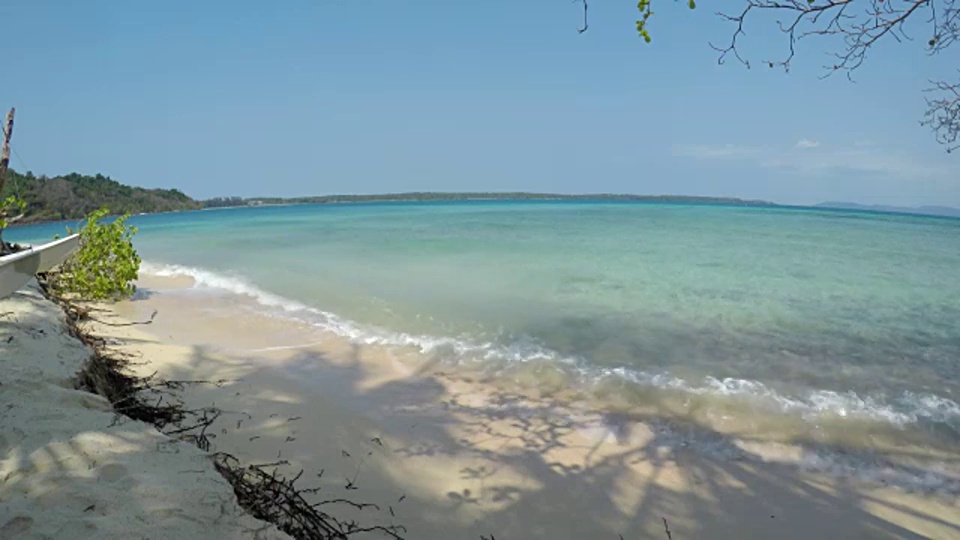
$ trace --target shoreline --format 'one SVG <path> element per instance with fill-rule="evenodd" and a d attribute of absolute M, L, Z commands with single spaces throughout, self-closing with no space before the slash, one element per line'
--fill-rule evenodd
<path fill-rule="evenodd" d="M 140 216 L 241 208 L 276 207 L 307 205 L 387 203 L 478 202 L 516 201 L 543 202 L 571 201 L 588 202 L 628 202 L 730 206 L 787 208 L 791 206 L 763 200 L 753 200 L 730 197 L 685 196 L 681 195 L 649 195 L 608 193 L 586 194 L 562 194 L 511 192 L 495 193 L 415 192 L 369 195 L 334 195 L 282 198 L 277 202 L 249 203 L 261 200 L 273 200 L 273 197 L 245 197 L 246 204 L 216 206 L 147 212 L 131 213 L 131 217 Z M 86 219 L 86 215 L 74 218 L 31 220 L 29 215 L 7 227 L 11 230 L 37 225 L 78 224 Z M 123 213 L 112 213 L 106 217 L 119 217 Z M 195 201 L 201 204 L 205 201 Z"/>
<path fill-rule="evenodd" d="M 160 292 L 191 287 L 190 279 L 143 277 L 137 299 L 97 308 L 95 319 L 82 323 L 84 331 L 108 341 L 110 349 L 140 357 L 129 366 L 136 376 L 156 375 L 169 381 L 209 381 L 213 384 L 184 384 L 179 393 L 186 407 L 217 407 L 223 414 L 208 432 L 212 452 L 228 452 L 246 463 L 266 463 L 289 479 L 302 474 L 301 488 L 317 487 L 316 501 L 343 499 L 376 506 L 337 504 L 325 510 L 336 518 L 376 526 L 403 526 L 409 539 L 495 538 L 665 538 L 665 522 L 675 538 L 811 537 L 960 538 L 960 500 L 955 496 L 907 490 L 780 462 L 760 440 L 744 446 L 723 433 L 696 433 L 637 415 L 575 408 L 562 390 L 538 394 L 472 373 L 426 362 L 415 365 L 377 349 L 327 335 L 316 336 L 304 325 L 213 305 L 208 297 L 189 301 Z M 6 427 L 0 438 L 0 536 L 63 535 L 129 537 L 153 528 L 175 537 L 284 538 L 283 534 L 245 513 L 205 452 L 162 435 L 153 426 L 127 419 L 114 425 L 115 414 L 102 397 L 72 389 L 72 377 L 90 351 L 64 332 L 62 310 L 30 288 L 0 302 L 1 410 Z M 701 443 L 710 443 L 717 452 L 699 452 Z M 379 532 L 355 537 L 384 538 Z"/>
<path fill-rule="evenodd" d="M 58 219 L 53 220 L 19 221 L 9 226 L 6 230 L 13 230 L 35 226 L 44 226 L 62 224 L 68 229 L 71 224 L 79 228 L 82 223 L 86 220 L 86 216 L 81 216 L 76 218 Z M 154 212 L 150 212 L 130 213 L 130 217 L 181 213 L 202 211 L 206 208 L 196 208 L 194 209 L 170 210 Z M 105 218 L 116 218 L 125 215 L 122 213 L 110 213 Z"/>
<path fill-rule="evenodd" d="M 780 392 L 763 382 L 747 378 L 696 377 L 624 367 L 609 369 L 520 340 L 521 349 L 514 350 L 515 338 L 500 344 L 462 334 L 436 334 L 369 325 L 261 289 L 246 280 L 197 268 L 146 264 L 144 273 L 156 281 L 157 289 L 148 288 L 143 294 L 176 297 L 179 301 L 192 302 L 203 296 L 203 310 L 236 312 L 239 318 L 252 313 L 305 329 L 246 352 L 255 353 L 311 348 L 345 339 L 377 349 L 376 353 L 394 359 L 401 371 L 418 370 L 429 358 L 432 371 L 446 369 L 463 377 L 484 378 L 480 394 L 492 387 L 527 396 L 543 396 L 563 401 L 570 414 L 596 418 L 605 414 L 634 419 L 639 423 L 661 425 L 675 432 L 697 434 L 690 443 L 707 449 L 718 436 L 729 442 L 719 452 L 724 455 L 761 453 L 765 460 L 776 460 L 815 470 L 844 469 L 848 475 L 918 491 L 960 496 L 960 471 L 951 421 L 956 419 L 957 404 L 940 393 L 915 393 L 904 389 L 897 399 L 813 385 L 801 393 Z M 745 442 L 751 446 L 750 452 L 739 452 Z M 206 343 L 203 336 L 191 338 L 197 343 Z M 943 429 L 931 429 L 931 420 Z"/>
<path fill-rule="evenodd" d="M 572 410 L 562 394 L 537 396 L 496 383 L 477 373 L 464 374 L 430 364 L 410 365 L 370 347 L 329 336 L 304 340 L 309 331 L 292 323 L 246 313 L 229 315 L 208 305 L 151 293 L 152 288 L 188 288 L 190 279 L 148 278 L 140 299 L 113 307 L 103 320 L 136 321 L 158 312 L 150 326 L 94 327 L 120 348 L 152 360 L 142 368 L 168 379 L 229 380 L 221 388 L 194 387 L 184 390 L 184 399 L 201 407 L 213 402 L 230 414 L 215 428 L 214 450 L 230 452 L 249 462 L 289 461 L 287 473 L 325 471 L 317 481 L 328 499 L 348 495 L 379 505 L 381 511 L 361 514 L 366 521 L 407 526 L 410 538 L 472 538 L 493 535 L 498 538 L 614 537 L 663 537 L 663 518 L 677 537 L 913 537 L 960 538 L 960 508 L 956 496 L 909 492 L 893 487 L 780 462 L 757 443 L 743 445 L 720 433 L 697 434 L 625 414 Z M 694 449 L 701 441 L 715 446 L 715 456 Z M 787 455 L 793 450 L 786 446 L 776 450 Z"/>

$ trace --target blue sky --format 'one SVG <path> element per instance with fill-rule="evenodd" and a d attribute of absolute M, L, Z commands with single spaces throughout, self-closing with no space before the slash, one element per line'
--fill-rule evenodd
<path fill-rule="evenodd" d="M 819 80 L 826 59 L 823 45 L 804 43 L 792 71 L 718 64 L 708 41 L 722 42 L 733 31 L 706 6 L 690 12 L 683 2 L 662 1 L 652 22 L 653 43 L 647 46 L 635 35 L 635 2 L 593 2 L 589 32 L 579 35 L 580 7 L 566 0 L 491 0 L 476 2 L 371 0 L 187 1 L 142 2 L 3 0 L 0 11 L 5 31 L 0 107 L 17 106 L 13 167 L 50 175 L 72 171 L 107 174 L 126 183 L 151 187 L 177 187 L 196 197 L 393 192 L 415 190 L 511 190 L 726 195 L 804 204 L 828 200 L 853 200 L 866 203 L 960 205 L 960 155 L 948 156 L 918 122 L 924 107 L 922 91 L 929 78 L 956 75 L 946 58 L 928 58 L 918 42 L 879 45 L 851 83 L 842 77 Z M 783 48 L 786 41 L 768 26 L 749 27 L 743 50 L 758 61 Z"/>

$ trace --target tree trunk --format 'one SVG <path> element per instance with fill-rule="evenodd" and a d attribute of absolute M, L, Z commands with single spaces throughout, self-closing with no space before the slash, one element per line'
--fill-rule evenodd
<path fill-rule="evenodd" d="M 14 122 L 15 108 L 11 108 L 6 117 L 6 123 L 3 129 L 3 138 L 2 153 L 0 153 L 0 197 L 2 196 L 3 189 L 10 158 L 10 149 L 9 145 L 12 135 Z M 2 228 L 0 228 L 0 255 L 8 254 L 12 251 L 8 245 L 2 240 Z M 4 199 L 0 198 L 0 205 Z M 0 210 L 5 213 L 6 210 Z"/>

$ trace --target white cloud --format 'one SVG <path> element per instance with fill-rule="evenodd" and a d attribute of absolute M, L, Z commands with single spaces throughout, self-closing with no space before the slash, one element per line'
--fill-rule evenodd
<path fill-rule="evenodd" d="M 678 145 L 673 147 L 673 155 L 683 157 L 691 157 L 697 159 L 713 159 L 736 158 L 747 157 L 756 154 L 757 148 L 746 146 L 731 144 L 726 144 L 722 145 Z"/>
<path fill-rule="evenodd" d="M 926 179 L 943 178 L 951 175 L 956 177 L 956 170 L 923 161 L 897 150 L 860 142 L 844 145 L 823 146 L 818 141 L 802 138 L 792 146 L 752 146 L 732 144 L 714 145 L 682 145 L 673 147 L 673 154 L 682 157 L 690 157 L 701 160 L 718 160 L 737 161 L 765 168 L 780 169 L 810 174 L 833 172 L 856 172 L 890 176 L 905 179 Z"/>
<path fill-rule="evenodd" d="M 940 176 L 947 172 L 942 168 L 919 161 L 907 155 L 878 148 L 851 145 L 849 146 L 836 146 L 820 149 L 808 148 L 801 152 L 794 152 L 771 156 L 769 159 L 759 162 L 761 166 L 778 168 L 808 173 L 831 172 L 856 172 L 883 175 L 908 179 L 930 178 Z"/>

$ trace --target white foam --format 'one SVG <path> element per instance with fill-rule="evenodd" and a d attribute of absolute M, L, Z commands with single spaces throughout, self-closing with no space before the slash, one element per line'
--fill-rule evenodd
<path fill-rule="evenodd" d="M 904 392 L 897 398 L 890 401 L 870 396 L 862 397 L 853 391 L 841 392 L 826 390 L 813 390 L 802 396 L 787 397 L 777 392 L 759 381 L 734 378 L 719 379 L 706 376 L 698 385 L 666 374 L 653 374 L 621 368 L 595 370 L 594 379 L 609 377 L 624 378 L 640 385 L 683 391 L 695 394 L 706 394 L 748 398 L 755 401 L 764 402 L 784 412 L 798 414 L 809 421 L 827 415 L 838 417 L 881 421 L 901 426 L 923 420 L 949 424 L 960 430 L 960 404 L 944 397 L 930 394 L 919 394 L 908 391 Z"/>
<path fill-rule="evenodd" d="M 141 267 L 142 273 L 165 277 L 191 277 L 197 288 L 216 289 L 251 298 L 260 305 L 280 310 L 277 315 L 292 317 L 360 344 L 412 348 L 423 354 L 442 356 L 443 361 L 453 363 L 481 363 L 501 368 L 532 362 L 546 362 L 579 375 L 583 380 L 595 382 L 611 378 L 628 381 L 638 385 L 696 394 L 722 395 L 747 399 L 811 420 L 826 416 L 874 420 L 901 426 L 922 421 L 945 423 L 960 432 L 960 403 L 941 396 L 906 391 L 892 399 L 825 390 L 812 390 L 802 396 L 784 396 L 761 382 L 747 379 L 707 377 L 698 382 L 692 382 L 664 373 L 650 373 L 623 367 L 607 368 L 591 365 L 586 359 L 561 355 L 530 338 L 512 339 L 506 344 L 446 336 L 417 335 L 366 326 L 263 290 L 240 276 L 225 275 L 203 269 L 177 265 L 161 265 L 144 262 Z"/>
<path fill-rule="evenodd" d="M 238 276 L 228 276 L 202 269 L 178 265 L 160 265 L 144 261 L 141 265 L 141 272 L 160 277 L 189 277 L 193 279 L 196 287 L 202 287 L 219 289 L 240 295 L 251 297 L 259 303 L 271 307 L 279 307 L 287 311 L 296 311 L 308 309 L 306 305 L 265 291 L 249 283 L 244 279 Z"/>

